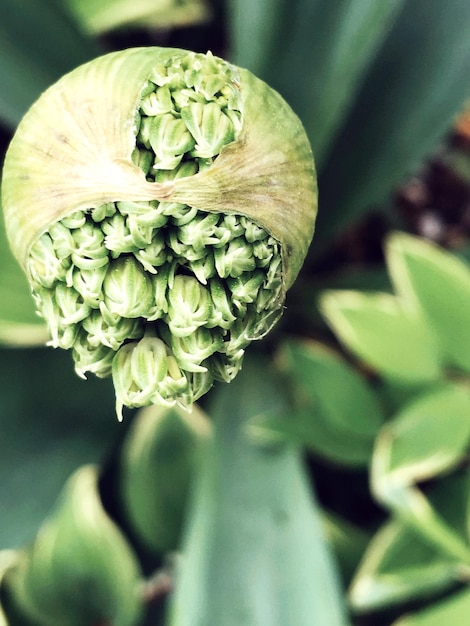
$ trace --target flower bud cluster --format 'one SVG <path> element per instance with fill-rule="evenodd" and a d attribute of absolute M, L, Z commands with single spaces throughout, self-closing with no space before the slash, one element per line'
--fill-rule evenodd
<path fill-rule="evenodd" d="M 206 392 L 215 380 L 230 381 L 241 367 L 244 351 L 250 341 L 264 335 L 279 315 L 282 287 L 280 244 L 248 217 L 232 214 L 208 213 L 180 203 L 159 201 L 118 201 L 74 213 L 53 224 L 32 247 L 28 266 L 38 310 L 48 323 L 52 346 L 72 349 L 77 373 L 83 377 L 89 371 L 103 378 L 112 375 L 116 391 L 118 416 L 124 406 L 139 407 L 153 403 L 188 406 Z M 211 165 L 223 146 L 237 139 L 242 123 L 238 91 L 231 67 L 213 56 L 189 53 L 184 57 L 155 68 L 143 90 L 133 160 L 141 167 L 150 181 L 160 182 L 194 174 Z"/>

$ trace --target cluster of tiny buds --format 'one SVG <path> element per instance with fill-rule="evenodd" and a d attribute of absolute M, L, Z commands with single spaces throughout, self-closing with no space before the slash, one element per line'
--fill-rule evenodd
<path fill-rule="evenodd" d="M 267 231 L 245 216 L 205 212 L 175 202 L 137 202 L 121 201 L 72 213 L 50 227 L 32 247 L 28 267 L 38 311 L 48 324 L 52 346 L 72 349 L 77 373 L 84 377 L 88 371 L 100 377 L 112 376 L 116 392 L 118 417 L 122 415 L 122 406 L 139 407 L 155 403 L 188 406 L 207 391 L 215 380 L 228 382 L 238 373 L 247 344 L 266 333 L 278 317 L 282 298 L 282 274 L 280 245 Z M 215 159 L 223 146 L 237 138 L 242 119 L 230 66 L 210 55 L 192 55 L 155 69 L 143 90 L 133 159 L 145 172 L 149 180 L 159 181 L 195 174 Z"/>

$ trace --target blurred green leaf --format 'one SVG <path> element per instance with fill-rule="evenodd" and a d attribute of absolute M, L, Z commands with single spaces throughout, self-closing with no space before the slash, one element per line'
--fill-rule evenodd
<path fill-rule="evenodd" d="M 0 343 L 15 345 L 30 345 L 45 344 L 48 338 L 45 325 L 36 314 L 34 303 L 26 277 L 24 273 L 10 251 L 5 231 L 4 220 L 0 218 Z"/>
<path fill-rule="evenodd" d="M 160 552 L 174 551 L 180 547 L 180 537 L 192 480 L 198 469 L 204 449 L 203 445 L 210 433 L 210 424 L 203 412 L 195 404 L 191 412 L 180 408 L 150 407 L 141 411 L 134 419 L 121 451 L 120 476 L 120 493 L 126 517 L 145 545 L 151 549 Z"/>
<path fill-rule="evenodd" d="M 348 584 L 356 569 L 366 549 L 370 538 L 368 534 L 346 520 L 331 512 L 323 510 L 323 524 L 326 536 L 334 551 L 334 553 L 339 563 L 344 583 Z"/>
<path fill-rule="evenodd" d="M 297 451 L 288 446 L 262 446 L 252 440 L 246 430 L 247 420 L 258 414 L 275 411 L 285 411 L 285 401 L 266 361 L 256 359 L 252 356 L 246 359 L 242 372 L 230 385 L 219 386 L 208 413 L 214 418 L 215 432 L 213 443 L 208 452 L 190 518 L 181 567 L 181 578 L 178 582 L 169 623 L 181 626 L 216 624 L 220 626 L 281 624 L 285 626 L 298 626 L 302 624 L 322 624 L 336 626 L 345 623 L 343 608 L 330 555 L 324 540 L 317 510 L 310 493 Z"/>
<path fill-rule="evenodd" d="M 468 623 L 468 617 L 470 613 L 470 591 L 464 590 L 454 594 L 449 598 L 441 600 L 430 607 L 411 615 L 407 615 L 394 622 L 392 626 L 441 626 L 448 625 L 463 626 Z"/>
<path fill-rule="evenodd" d="M 360 0 L 332 2 L 325 0 L 278 0 L 273 3 L 232 3 L 231 24 L 232 43 L 235 53 L 235 59 L 262 77 L 285 97 L 303 121 L 312 143 L 317 163 L 322 163 L 326 157 L 337 130 L 359 87 L 366 71 L 403 4 L 403 0 L 392 0 L 388 2 L 377 2 L 373 0 Z"/>
<path fill-rule="evenodd" d="M 2 87 L 0 94 L 0 120 L 12 128 L 16 126 L 24 113 L 44 90 L 66 72 L 78 65 L 100 54 L 101 48 L 95 41 L 82 34 L 73 21 L 55 0 L 39 2 L 35 0 L 1 0 L 0 41 L 0 83 Z"/>
<path fill-rule="evenodd" d="M 402 301 L 392 295 L 384 293 L 372 294 L 344 290 L 346 291 L 326 291 L 320 298 L 320 309 L 323 315 L 342 343 L 350 350 L 385 377 L 410 385 L 438 379 L 441 374 L 440 358 L 435 337 L 418 310 L 405 305 Z"/>
<path fill-rule="evenodd" d="M 470 3 L 466 0 L 415 0 L 406 3 L 368 74 L 351 113 L 345 122 L 343 131 L 337 141 L 319 182 L 322 193 L 322 208 L 318 215 L 316 242 L 318 246 L 378 204 L 384 203 L 392 190 L 427 157 L 450 126 L 454 117 L 470 94 L 470 39 L 467 34 L 470 21 Z"/>
<path fill-rule="evenodd" d="M 420 306 L 434 328 L 448 363 L 470 371 L 470 333 L 468 329 L 470 317 L 470 266 L 454 255 L 423 239 L 402 233 L 398 233 L 388 239 L 387 246 L 387 258 L 389 270 L 398 293 L 408 300 Z"/>
<path fill-rule="evenodd" d="M 134 26 L 161 28 L 167 28 L 177 26 L 188 26 L 208 19 L 210 12 L 205 0 L 61 0 L 63 4 L 71 10 L 85 30 L 93 34 L 101 34 L 119 28 Z"/>
<path fill-rule="evenodd" d="M 284 344 L 280 357 L 281 368 L 288 378 L 292 397 L 293 410 L 289 419 L 269 419 L 252 421 L 250 427 L 265 428 L 281 435 L 286 439 L 308 447 L 317 455 L 333 462 L 348 465 L 367 465 L 371 457 L 374 439 L 384 419 L 381 408 L 374 394 L 363 378 L 338 355 L 321 344 L 311 341 L 291 341 Z"/>
<path fill-rule="evenodd" d="M 312 144 L 316 161 L 320 167 L 325 162 L 338 129 L 344 122 L 346 114 L 358 91 L 366 72 L 403 5 L 403 0 L 392 0 L 388 2 L 377 2 L 373 0 L 359 0 L 330 2 L 326 0 L 297 0 L 297 2 L 285 1 L 282 30 L 278 35 L 265 71 L 267 81 L 282 93 L 303 121 Z"/>
<path fill-rule="evenodd" d="M 386 424 L 378 435 L 372 463 L 371 482 L 373 492 L 378 500 L 390 508 L 394 515 L 401 519 L 444 554 L 466 564 L 470 563 L 470 549 L 467 539 L 459 536 L 431 505 L 423 493 L 417 488 L 416 483 L 438 476 L 454 468 L 464 458 L 470 437 L 470 394 L 465 388 L 447 384 L 412 401 L 390 422 Z"/>
<path fill-rule="evenodd" d="M 56 500 L 59 491 L 68 477 L 80 464 L 99 461 L 108 451 L 124 427 L 115 420 L 114 395 L 110 381 L 99 380 L 93 377 L 86 381 L 79 379 L 73 371 L 71 356 L 63 351 L 37 349 L 0 350 L 0 523 L 0 547 L 18 547 L 30 540 Z"/>
<path fill-rule="evenodd" d="M 387 479 L 395 484 L 405 484 L 430 478 L 455 465 L 465 453 L 470 437 L 470 395 L 467 389 L 451 384 L 447 384 L 420 397 L 411 402 L 390 422 L 384 426 L 378 437 L 377 447 L 381 452 L 380 466 L 386 467 Z"/>
<path fill-rule="evenodd" d="M 351 606 L 356 611 L 369 611 L 420 598 L 430 598 L 433 594 L 447 590 L 455 586 L 459 575 L 459 565 L 451 560 L 437 555 L 431 546 L 419 540 L 418 536 L 397 519 L 384 524 L 369 544 L 362 563 L 352 583 L 349 593 Z"/>
<path fill-rule="evenodd" d="M 59 624 L 63 626 L 85 626 L 109 622 L 118 626 L 133 626 L 139 622 L 143 599 L 140 592 L 141 575 L 135 556 L 119 529 L 108 516 L 101 503 L 98 487 L 98 475 L 95 466 L 83 466 L 69 480 L 54 512 L 41 528 L 32 546 L 23 553 L 7 575 L 6 582 L 9 591 L 26 614 L 43 625 Z"/>
<path fill-rule="evenodd" d="M 230 54 L 232 62 L 247 69 L 262 78 L 268 73 L 272 59 L 273 51 L 283 37 L 283 21 L 285 0 L 259 0 L 255 3 L 251 0 L 228 0 L 227 4 L 229 19 L 227 20 L 228 34 L 230 41 Z"/>

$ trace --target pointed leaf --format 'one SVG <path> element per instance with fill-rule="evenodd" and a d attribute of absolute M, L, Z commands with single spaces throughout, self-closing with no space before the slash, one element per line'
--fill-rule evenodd
<path fill-rule="evenodd" d="M 318 455 L 334 462 L 355 465 L 364 465 L 369 462 L 375 436 L 383 421 L 382 410 L 376 397 L 366 382 L 357 372 L 335 353 L 319 343 L 292 341 L 285 345 L 280 356 L 281 367 L 289 379 L 295 412 L 291 420 L 270 420 L 265 426 L 283 434 L 288 438 L 307 446 Z"/>
<path fill-rule="evenodd" d="M 435 391 L 424 394 L 408 404 L 378 435 L 372 463 L 371 486 L 376 498 L 441 552 L 459 562 L 470 563 L 470 552 L 466 537 L 462 537 L 429 502 L 428 498 L 417 488 L 416 483 L 439 475 L 455 467 L 465 456 L 470 436 L 470 395 L 466 389 L 449 384 Z"/>
<path fill-rule="evenodd" d="M 460 567 L 450 559 L 437 555 L 435 550 L 423 541 L 400 520 L 394 520 L 384 524 L 370 542 L 365 552 L 363 560 L 354 578 L 349 591 L 350 604 L 356 611 L 367 611 L 380 609 L 414 599 L 430 597 L 434 594 L 450 588 L 456 584 Z"/>
<path fill-rule="evenodd" d="M 404 4 L 402 10 L 365 80 L 364 85 L 356 99 L 355 105 L 331 154 L 319 184 L 322 191 L 322 210 L 319 214 L 316 238 L 317 246 L 376 206 L 384 203 L 395 186 L 399 185 L 435 147 L 470 94 L 470 39 L 467 34 L 470 17 L 470 3 L 466 0 L 415 0 Z"/>
<path fill-rule="evenodd" d="M 343 121 L 345 112 L 350 106 L 368 68 L 403 4 L 403 0 L 394 0 L 383 3 L 372 0 L 354 0 L 348 3 L 323 0 L 284 0 L 281 12 L 277 1 L 274 16 L 270 15 L 267 40 L 263 53 L 264 67 L 260 66 L 260 76 L 286 97 L 303 121 L 312 143 L 317 163 L 322 163 L 326 157 L 337 130 Z M 260 32 L 264 32 L 264 24 Z"/>
<path fill-rule="evenodd" d="M 409 300 L 420 305 L 424 314 L 433 326 L 448 363 L 470 371 L 470 266 L 449 252 L 428 241 L 402 233 L 397 233 L 387 241 L 387 257 L 388 267 L 398 292 Z"/>
<path fill-rule="evenodd" d="M 262 446 L 252 440 L 246 432 L 246 419 L 276 408 L 284 410 L 285 402 L 266 362 L 252 357 L 246 360 L 241 374 L 229 385 L 219 387 L 210 413 L 215 420 L 215 436 L 207 455 L 190 516 L 187 538 L 183 550 L 181 577 L 178 581 L 169 623 L 179 626 L 202 626 L 208 624 L 227 626 L 246 624 L 251 626 L 316 624 L 345 625 L 344 612 L 330 555 L 319 524 L 318 511 L 310 493 L 297 451 L 288 446 Z"/>
<path fill-rule="evenodd" d="M 470 439 L 470 394 L 467 389 L 448 383 L 440 389 L 424 394 L 408 404 L 394 419 L 385 426 L 379 434 L 376 454 L 382 458 L 375 460 L 386 474 L 387 480 L 397 485 L 404 485 L 431 478 L 456 465 L 465 453 Z"/>
<path fill-rule="evenodd" d="M 332 291 L 323 294 L 319 303 L 323 315 L 338 337 L 349 349 L 384 376 L 408 384 L 415 384 L 437 379 L 441 373 L 436 341 L 433 333 L 417 310 L 406 306 L 397 298 L 388 294 L 370 294 L 351 291 Z"/>

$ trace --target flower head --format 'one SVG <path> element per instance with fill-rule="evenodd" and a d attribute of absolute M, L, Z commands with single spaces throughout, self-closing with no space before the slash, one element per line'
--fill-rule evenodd
<path fill-rule="evenodd" d="M 60 133 L 62 150 L 80 151 L 75 180 L 66 186 L 62 178 L 73 170 L 52 174 L 45 167 L 30 172 L 20 188 L 18 169 L 19 154 L 29 140 L 23 137 L 31 121 L 27 116 L 8 153 L 4 186 L 4 202 L 12 247 L 27 271 L 39 312 L 48 324 L 52 345 L 72 349 L 77 373 L 114 377 L 119 416 L 123 406 L 138 407 L 152 403 L 189 405 L 209 389 L 215 380 L 229 381 L 238 373 L 248 342 L 266 334 L 281 314 L 285 291 L 295 277 L 313 231 L 313 220 L 306 226 L 307 237 L 298 224 L 288 228 L 288 239 L 295 241 L 295 233 L 301 232 L 299 259 L 292 255 L 292 241 L 285 243 L 277 212 L 296 188 L 289 174 L 286 192 L 276 171 L 268 178 L 262 162 L 260 176 L 245 169 L 258 167 L 252 156 L 246 164 L 246 145 L 254 142 L 247 136 L 250 80 L 244 88 L 239 69 L 212 55 L 170 50 L 144 49 L 145 79 L 139 77 L 139 89 L 130 115 L 124 119 L 110 116 L 121 103 L 110 93 L 103 113 L 89 108 L 90 146 L 75 134 L 74 124 L 82 125 L 83 108 L 73 106 L 77 84 L 71 79 L 70 96 L 65 96 L 67 82 L 60 82 L 61 95 L 69 104 L 70 138 L 65 127 Z M 306 139 L 302 134 L 302 185 L 313 184 L 307 196 L 290 201 L 310 203 L 307 213 L 314 217 L 313 164 Z M 123 81 L 124 64 L 139 57 L 135 51 L 107 56 L 118 81 Z M 95 79 L 94 90 L 107 89 L 95 77 L 104 61 L 77 69 L 77 82 Z M 278 160 L 285 169 L 290 152 L 279 144 L 266 158 Z M 25 205 L 27 199 L 44 207 L 42 219 L 27 209 L 15 213 L 15 205 Z M 233 182 L 228 178 L 237 179 L 241 191 L 238 211 Z M 266 210 L 271 198 L 275 198 L 272 226 Z M 296 117 L 294 121 L 294 147 L 302 131 Z M 119 155 L 121 136 L 125 134 L 127 158 Z M 44 115 L 37 121 L 41 100 L 30 115 L 35 123 L 42 123 Z M 52 194 L 52 209 L 41 200 L 48 189 Z M 21 242 L 14 230 L 17 226 L 28 234 Z M 58 97 L 53 88 L 43 101 Z M 231 163 L 236 146 L 241 154 Z M 82 151 L 89 149 L 91 166 Z"/>

